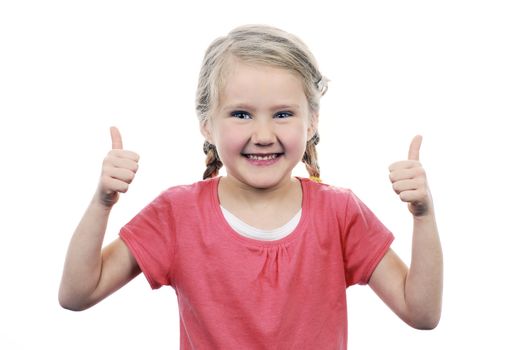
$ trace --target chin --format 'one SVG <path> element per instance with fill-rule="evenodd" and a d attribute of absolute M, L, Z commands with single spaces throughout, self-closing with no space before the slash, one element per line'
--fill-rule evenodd
<path fill-rule="evenodd" d="M 264 176 L 266 177 L 258 176 L 244 176 L 236 179 L 241 182 L 247 186 L 260 190 L 265 190 L 277 187 L 282 184 L 287 180 L 291 180 L 291 175 L 285 176 L 278 176 L 272 175 L 274 176 Z"/>
<path fill-rule="evenodd" d="M 282 179 L 281 181 L 277 180 L 271 180 L 269 179 L 267 180 L 252 181 L 244 182 L 248 185 L 253 188 L 260 190 L 265 190 L 277 187 L 282 183 Z"/>

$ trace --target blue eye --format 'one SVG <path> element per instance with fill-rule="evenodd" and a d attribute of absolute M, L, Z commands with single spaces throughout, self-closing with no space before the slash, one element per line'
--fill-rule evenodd
<path fill-rule="evenodd" d="M 275 118 L 280 119 L 288 118 L 289 117 L 293 116 L 293 113 L 285 111 L 286 112 L 279 112 L 275 114 Z"/>
<path fill-rule="evenodd" d="M 232 113 L 231 111 L 231 116 L 240 119 L 249 119 L 251 118 L 250 114 L 244 111 L 233 111 Z"/>

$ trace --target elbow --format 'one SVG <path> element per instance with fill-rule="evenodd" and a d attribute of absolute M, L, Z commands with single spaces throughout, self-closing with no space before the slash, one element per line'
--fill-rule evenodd
<path fill-rule="evenodd" d="M 72 303 L 65 302 L 61 300 L 59 300 L 59 303 L 62 308 L 67 310 L 77 312 L 82 311 L 88 308 L 82 307 L 81 307 Z"/>
<path fill-rule="evenodd" d="M 91 306 L 87 306 L 82 304 L 76 304 L 72 302 L 66 301 L 59 299 L 59 303 L 62 308 L 71 311 L 78 312 L 83 311 L 89 308 Z"/>
<path fill-rule="evenodd" d="M 435 329 L 438 325 L 440 321 L 440 313 L 435 314 L 431 315 L 426 315 L 416 318 L 413 319 L 408 322 L 407 323 L 412 327 L 415 329 L 420 330 L 431 330 Z"/>
<path fill-rule="evenodd" d="M 418 323 L 419 324 L 412 325 L 412 327 L 418 330 L 431 330 L 435 329 L 438 325 L 439 323 L 439 319 L 438 321 L 434 321 Z"/>
<path fill-rule="evenodd" d="M 426 298 L 428 299 L 420 300 L 416 303 L 412 303 L 407 305 L 408 307 L 405 314 L 405 322 L 413 328 L 420 330 L 432 330 L 436 328 L 439 324 L 441 318 L 442 308 L 441 298 L 434 300 Z"/>
<path fill-rule="evenodd" d="M 74 311 L 76 312 L 85 310 L 89 308 L 90 306 L 84 303 L 80 302 L 69 293 L 69 294 L 66 292 L 61 288 L 58 295 L 58 299 L 59 305 L 63 308 L 67 310 Z"/>
<path fill-rule="evenodd" d="M 64 309 L 77 312 L 80 311 L 82 311 L 86 309 L 86 307 L 82 307 L 78 304 L 76 304 L 65 298 L 63 298 L 59 297 L 58 302 L 59 300 L 59 305 Z"/>
<path fill-rule="evenodd" d="M 60 302 L 60 305 L 63 309 L 76 312 L 83 311 L 84 309 L 77 307 L 72 304 L 69 304 Z"/>

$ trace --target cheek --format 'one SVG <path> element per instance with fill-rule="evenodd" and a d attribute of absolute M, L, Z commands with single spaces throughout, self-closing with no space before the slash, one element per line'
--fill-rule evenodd
<path fill-rule="evenodd" d="M 283 144 L 289 153 L 299 154 L 302 157 L 306 148 L 307 136 L 306 132 L 306 128 L 294 128 L 286 131 L 286 136 L 281 138 Z"/>
<path fill-rule="evenodd" d="M 219 156 L 223 159 L 231 154 L 239 154 L 245 146 L 246 140 L 242 135 L 233 128 L 225 128 L 217 131 L 215 139 L 216 141 L 216 146 L 219 152 Z"/>

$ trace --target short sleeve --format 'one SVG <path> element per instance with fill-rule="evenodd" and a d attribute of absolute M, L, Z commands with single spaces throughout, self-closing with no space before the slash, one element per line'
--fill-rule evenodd
<path fill-rule="evenodd" d="M 132 253 L 153 290 L 162 286 L 171 284 L 171 267 L 173 259 L 173 230 L 170 200 L 164 192 L 141 211 L 128 223 L 121 229 L 120 236 Z"/>
<path fill-rule="evenodd" d="M 351 192 L 347 202 L 346 215 L 346 220 L 344 236 L 344 251 L 346 283 L 347 287 L 354 284 L 368 284 L 371 276 L 376 267 L 388 250 L 394 238 L 393 234 L 386 228 L 366 205 L 356 196 Z"/>

